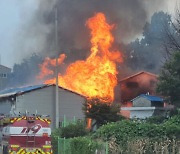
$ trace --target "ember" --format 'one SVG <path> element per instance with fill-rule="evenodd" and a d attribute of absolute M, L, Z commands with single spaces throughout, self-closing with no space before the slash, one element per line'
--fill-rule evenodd
<path fill-rule="evenodd" d="M 76 92 L 91 98 L 93 97 L 97 97 L 105 101 L 105 102 L 109 101 L 113 101 L 114 97 L 114 89 L 117 83 L 117 79 L 116 77 L 117 73 L 116 66 L 116 62 L 121 62 L 123 61 L 121 53 L 118 51 L 109 51 L 112 47 L 112 43 L 114 42 L 114 38 L 111 33 L 112 28 L 113 29 L 114 25 L 109 25 L 106 21 L 106 16 L 102 13 L 97 13 L 94 17 L 87 19 L 86 25 L 91 31 L 91 53 L 86 60 L 80 60 L 73 63 L 68 66 L 66 71 L 64 75 L 60 74 L 58 75 L 59 81 L 59 85 L 65 88 Z M 40 64 L 41 72 L 38 77 L 42 78 L 53 73 L 52 71 L 47 68 L 50 66 L 54 66 L 54 59 L 46 58 L 43 64 L 41 66 Z M 46 84 L 50 84 L 55 83 L 56 78 L 53 78 L 45 81 Z M 59 65 L 64 60 L 65 56 L 64 54 L 59 56 Z"/>

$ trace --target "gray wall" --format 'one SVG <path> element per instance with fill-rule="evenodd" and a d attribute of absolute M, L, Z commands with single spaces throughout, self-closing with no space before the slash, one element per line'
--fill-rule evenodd
<path fill-rule="evenodd" d="M 0 114 L 9 114 L 11 110 L 12 104 L 10 101 L 3 100 L 5 101 L 1 101 L 0 104 Z"/>
<path fill-rule="evenodd" d="M 23 95 L 18 96 L 16 102 L 16 107 L 15 107 L 17 112 L 26 112 L 26 110 L 30 113 L 35 113 L 37 109 L 38 114 L 50 115 L 50 116 L 52 120 L 52 127 L 55 126 L 55 87 L 53 86 L 49 86 L 51 87 L 48 87 L 30 92 Z M 84 115 L 82 111 L 82 104 L 85 100 L 85 98 L 66 90 L 60 89 L 59 87 L 59 105 L 60 121 L 62 121 L 65 114 L 67 118 L 67 119 L 72 120 L 74 116 L 78 119 L 83 119 L 84 117 Z"/>
<path fill-rule="evenodd" d="M 8 77 L 11 71 L 11 69 L 4 66 L 0 65 L 0 90 L 4 89 L 6 86 L 8 82 Z"/>
<path fill-rule="evenodd" d="M 134 100 L 133 101 L 133 107 L 151 107 L 151 101 L 150 101 L 143 97 L 139 97 Z"/>

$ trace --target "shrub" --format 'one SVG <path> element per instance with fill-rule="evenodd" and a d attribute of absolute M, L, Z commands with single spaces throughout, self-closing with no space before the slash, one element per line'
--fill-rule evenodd
<path fill-rule="evenodd" d="M 153 116 L 148 118 L 147 117 L 146 122 L 156 124 L 160 124 L 164 122 L 166 119 L 167 121 L 167 118 L 163 116 Z"/>
<path fill-rule="evenodd" d="M 79 137 L 71 139 L 70 143 L 71 149 L 71 153 L 74 154 L 91 154 L 95 153 L 95 152 L 98 148 L 99 150 L 103 148 L 103 143 L 99 143 L 93 140 L 88 137 Z"/>
<path fill-rule="evenodd" d="M 71 138 L 76 137 L 83 136 L 87 135 L 88 131 L 86 130 L 85 125 L 82 121 L 78 121 L 77 123 L 73 124 L 73 123 L 68 125 L 68 126 L 61 128 L 61 137 L 64 138 Z"/>
<path fill-rule="evenodd" d="M 113 123 L 108 124 L 103 126 L 99 128 L 95 134 L 92 136 L 95 138 L 100 138 L 106 141 L 110 140 L 111 138 L 115 138 L 117 144 L 124 143 L 126 143 L 127 140 L 137 138 L 153 138 L 158 140 L 159 139 L 168 138 L 179 138 L 180 130 L 180 118 L 177 117 L 179 116 L 174 116 L 176 117 L 171 118 L 163 123 L 159 124 L 150 123 L 146 122 L 133 121 L 129 120 L 123 120 L 119 122 Z"/>

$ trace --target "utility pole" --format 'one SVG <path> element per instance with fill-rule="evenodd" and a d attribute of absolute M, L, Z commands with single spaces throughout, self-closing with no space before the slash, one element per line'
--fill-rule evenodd
<path fill-rule="evenodd" d="M 58 57 L 56 57 L 56 74 L 55 72 L 56 78 L 56 86 L 54 87 L 56 87 L 55 91 L 56 89 L 55 104 L 56 111 L 55 115 L 56 114 L 55 118 L 56 128 L 59 128 L 59 89 L 58 82 L 59 84 L 58 77 L 59 72 L 58 69 Z M 57 6 L 55 9 L 55 49 L 57 54 L 58 52 L 58 42 L 57 44 L 58 40 L 58 35 L 57 28 L 58 24 L 57 13 Z"/>

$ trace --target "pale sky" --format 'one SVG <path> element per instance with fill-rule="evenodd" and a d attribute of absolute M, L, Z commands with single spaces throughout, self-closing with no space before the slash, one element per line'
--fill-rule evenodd
<path fill-rule="evenodd" d="M 16 52 L 18 51 L 15 52 L 14 48 L 17 47 L 15 43 L 17 38 L 22 37 L 20 36 L 19 36 L 23 30 L 23 26 L 27 26 L 26 25 L 31 19 L 34 15 L 34 13 L 38 7 L 38 2 L 41 0 L 0 0 L 0 48 L 1 64 L 12 68 L 14 64 L 15 63 L 19 62 L 25 57 L 29 55 L 31 53 L 26 53 L 22 51 Z M 180 0 L 167 0 L 167 5 L 162 7 L 160 10 L 163 10 L 172 13 L 174 12 L 176 6 Z M 151 9 L 155 11 L 158 9 L 150 6 L 149 5 L 149 9 Z M 22 41 L 21 43 L 27 43 Z"/>

